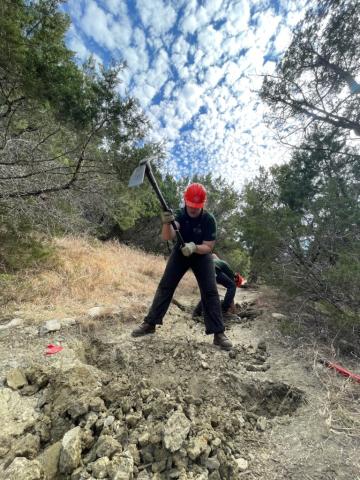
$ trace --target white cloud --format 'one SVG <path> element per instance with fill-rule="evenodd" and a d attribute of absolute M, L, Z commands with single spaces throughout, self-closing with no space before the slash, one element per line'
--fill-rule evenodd
<path fill-rule="evenodd" d="M 168 4 L 167 5 L 161 0 L 137 0 L 136 2 L 137 8 L 145 28 L 151 27 L 156 35 L 160 35 L 166 33 L 173 25 L 176 19 L 177 14 L 172 6 Z"/>
<path fill-rule="evenodd" d="M 218 56 L 221 50 L 221 45 L 223 40 L 223 36 L 222 31 L 216 30 L 210 25 L 200 31 L 198 35 L 198 45 L 203 51 L 207 52 L 216 50 Z"/>
<path fill-rule="evenodd" d="M 224 75 L 223 69 L 218 66 L 215 65 L 207 69 L 204 80 L 208 84 L 210 88 L 214 88 L 219 82 Z"/>
<path fill-rule="evenodd" d="M 290 29 L 286 26 L 282 26 L 280 30 L 277 34 L 274 43 L 274 48 L 276 53 L 278 54 L 284 52 L 290 44 L 292 36 L 292 33 Z"/>
<path fill-rule="evenodd" d="M 90 55 L 91 53 L 86 46 L 84 42 L 79 36 L 76 32 L 74 28 L 72 27 L 69 31 L 69 39 L 68 44 L 70 49 L 75 52 L 75 54 L 81 61 L 85 61 Z"/>
<path fill-rule="evenodd" d="M 250 19 L 250 6 L 248 0 L 243 0 L 236 2 L 231 2 L 228 9 L 226 17 L 229 24 L 227 28 L 228 33 L 232 35 L 236 35 L 246 30 L 248 27 Z"/>
<path fill-rule="evenodd" d="M 112 21 L 112 17 L 99 7 L 95 1 L 89 1 L 84 15 L 81 20 L 81 24 L 85 33 L 90 37 L 94 39 L 98 44 L 111 50 L 116 47 L 113 36 L 111 32 L 110 25 Z"/>
<path fill-rule="evenodd" d="M 103 1 L 107 8 L 112 14 L 125 17 L 128 14 L 126 2 L 123 0 L 103 0 Z"/>

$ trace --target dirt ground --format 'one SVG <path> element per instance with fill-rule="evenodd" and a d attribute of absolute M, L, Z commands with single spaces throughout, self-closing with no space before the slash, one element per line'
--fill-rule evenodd
<path fill-rule="evenodd" d="M 204 334 L 203 323 L 192 320 L 191 311 L 197 298 L 181 297 L 181 287 L 176 298 L 178 305 L 172 304 L 163 325 L 155 335 L 134 339 L 129 334 L 142 318 L 123 318 L 121 314 L 105 316 L 95 322 L 81 318 L 62 326 L 60 331 L 39 336 L 39 326 L 28 324 L 0 331 L 0 416 L 4 425 L 0 435 L 0 479 L 86 479 L 101 478 L 129 480 L 193 479 L 334 480 L 360 480 L 360 421 L 359 412 L 360 386 L 340 377 L 317 362 L 318 356 L 331 354 L 331 350 L 305 338 L 294 341 L 279 332 L 279 321 L 271 313 L 280 312 L 267 293 L 249 289 L 238 289 L 236 300 L 240 310 L 253 314 L 226 323 L 227 333 L 235 345 L 233 352 L 221 351 L 212 345 L 212 338 Z M 64 350 L 54 355 L 44 356 L 46 345 L 51 343 L 61 344 Z"/>

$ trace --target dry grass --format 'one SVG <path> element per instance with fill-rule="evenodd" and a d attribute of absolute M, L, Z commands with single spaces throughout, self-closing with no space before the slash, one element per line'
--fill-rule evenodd
<path fill-rule="evenodd" d="M 325 423 L 330 431 L 335 434 L 344 435 L 355 438 L 358 442 L 360 438 L 360 411 L 359 398 L 360 400 L 359 384 L 349 379 L 346 379 L 333 370 L 322 367 L 320 370 L 317 365 L 317 357 L 314 358 L 314 372 L 316 373 L 319 383 L 323 386 L 326 393 L 323 399 L 322 406 L 319 413 L 324 419 Z"/>
<path fill-rule="evenodd" d="M 145 313 L 151 301 L 165 266 L 165 261 L 163 257 L 149 254 L 114 242 L 103 243 L 93 239 L 74 237 L 57 238 L 53 241 L 56 253 L 56 260 L 51 264 L 39 271 L 29 271 L 19 274 L 17 282 L 12 282 L 12 297 L 17 299 L 7 306 L 7 310 L 13 313 L 21 313 L 24 318 L 36 317 L 49 316 L 49 310 L 55 315 L 77 316 L 82 314 L 95 305 L 114 305 L 135 315 Z M 187 294 L 196 292 L 196 284 L 191 273 L 188 273 L 181 283 L 181 293 Z"/>

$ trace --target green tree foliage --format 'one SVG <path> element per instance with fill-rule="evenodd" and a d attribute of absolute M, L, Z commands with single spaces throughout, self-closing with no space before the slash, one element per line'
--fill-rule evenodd
<path fill-rule="evenodd" d="M 360 302 L 358 297 L 360 272 L 360 245 L 359 241 L 360 221 L 360 160 L 358 155 L 343 144 L 342 136 L 334 131 L 322 133 L 317 131 L 293 153 L 291 160 L 288 164 L 272 168 L 270 173 L 263 172 L 244 190 L 244 207 L 241 222 L 244 237 L 252 257 L 252 267 L 270 282 L 279 286 L 290 294 L 300 295 L 310 300 L 323 303 L 324 307 L 342 318 L 353 319 L 359 315 Z"/>
<path fill-rule="evenodd" d="M 360 255 L 359 234 L 360 218 L 359 187 L 360 157 L 354 146 L 352 138 L 360 135 L 359 113 L 360 109 L 360 13 L 358 0 L 322 0 L 313 4 L 297 27 L 291 44 L 274 74 L 265 77 L 260 96 L 270 107 L 269 121 L 278 133 L 280 141 L 293 148 L 290 164 L 275 167 L 268 173 L 268 185 L 259 178 L 248 186 L 244 195 L 245 206 L 242 220 L 244 235 L 252 255 L 252 263 L 259 273 L 288 292 L 316 302 L 323 312 L 329 312 L 338 320 L 359 323 L 359 295 Z M 264 186 L 270 193 L 269 201 L 265 201 Z"/>
<path fill-rule="evenodd" d="M 143 204 L 150 197 L 150 190 L 146 189 L 136 196 L 127 188 L 127 182 L 132 170 L 143 156 L 154 154 L 161 156 L 161 146 L 146 143 L 145 138 L 149 130 L 149 125 L 135 99 L 121 97 L 117 91 L 124 65 L 97 66 L 91 58 L 84 66 L 77 65 L 73 53 L 66 47 L 65 36 L 69 23 L 68 17 L 59 10 L 61 0 L 4 0 L 0 6 L 0 37 L 2 47 L 0 53 L 0 202 L 6 211 L 11 211 L 13 216 L 25 217 L 36 228 L 50 231 L 89 230 L 99 233 L 107 232 L 116 223 L 125 228 L 131 226 L 144 212 Z"/>
<path fill-rule="evenodd" d="M 291 44 L 274 74 L 266 77 L 260 95 L 272 108 L 272 113 L 268 119 L 277 127 L 280 138 L 288 139 L 290 133 L 303 129 L 305 133 L 313 125 L 326 125 L 340 129 L 347 133 L 351 131 L 360 136 L 359 112 L 360 108 L 360 83 L 358 82 L 360 70 L 360 12 L 358 0 L 322 0 L 314 4 L 296 30 Z"/>

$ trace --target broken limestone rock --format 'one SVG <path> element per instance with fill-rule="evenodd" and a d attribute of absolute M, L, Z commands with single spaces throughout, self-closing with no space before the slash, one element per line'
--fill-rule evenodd
<path fill-rule="evenodd" d="M 5 480 L 44 480 L 45 478 L 43 470 L 41 464 L 36 460 L 31 461 L 23 457 L 16 457 L 5 472 Z"/>
<path fill-rule="evenodd" d="M 23 387 L 28 384 L 28 382 L 25 375 L 21 369 L 16 368 L 9 371 L 6 376 L 6 383 L 11 389 L 16 390 L 17 390 Z"/>
<path fill-rule="evenodd" d="M 59 469 L 61 473 L 69 474 L 78 467 L 81 461 L 81 427 L 75 427 L 67 432 L 62 439 L 62 443 L 59 462 Z"/>
<path fill-rule="evenodd" d="M 265 431 L 267 427 L 267 421 L 266 417 L 262 416 L 259 416 L 256 422 L 256 428 L 261 431 Z"/>
<path fill-rule="evenodd" d="M 42 336 L 47 334 L 48 333 L 58 331 L 61 329 L 61 324 L 59 320 L 55 319 L 52 319 L 47 321 L 40 327 L 39 334 Z"/>
<path fill-rule="evenodd" d="M 191 423 L 185 415 L 181 412 L 174 412 L 168 420 L 165 426 L 164 433 L 164 443 L 166 448 L 171 452 L 175 452 L 181 448 L 190 430 Z"/>
<path fill-rule="evenodd" d="M 4 330 L 17 327 L 23 325 L 24 321 L 22 318 L 14 318 L 6 324 L 2 325 L 0 325 L 0 330 Z"/>
<path fill-rule="evenodd" d="M 218 461 L 217 456 L 213 456 L 215 457 L 208 457 L 205 463 L 206 468 L 210 471 L 218 470 L 220 466 L 220 462 Z"/>
<path fill-rule="evenodd" d="M 42 466 L 47 480 L 55 480 L 58 475 L 59 462 L 61 447 L 61 441 L 58 441 L 47 448 L 39 455 L 37 459 Z"/>
<path fill-rule="evenodd" d="M 38 414 L 35 410 L 36 399 L 32 397 L 21 397 L 17 391 L 14 391 L 8 388 L 0 389 L 0 419 L 6 419 L 6 422 L 2 422 L 1 429 L 1 433 L 3 437 L 18 436 L 22 435 L 25 431 L 29 431 L 36 422 Z"/>
<path fill-rule="evenodd" d="M 191 440 L 188 448 L 187 449 L 188 456 L 189 456 L 192 461 L 196 460 L 201 454 L 205 452 L 208 446 L 207 438 L 203 435 L 201 435 L 196 437 Z"/>
<path fill-rule="evenodd" d="M 244 471 L 248 469 L 248 461 L 246 459 L 242 458 L 239 458 L 235 460 L 236 463 L 238 468 L 240 471 Z"/>
<path fill-rule="evenodd" d="M 108 307 L 102 306 L 91 307 L 87 312 L 87 314 L 90 318 L 95 319 L 99 318 L 112 316 L 120 313 L 120 312 L 119 308 L 112 306 L 106 306 Z"/>
<path fill-rule="evenodd" d="M 133 480 L 134 462 L 133 458 L 130 452 L 126 450 L 123 453 L 115 455 L 110 463 L 109 463 L 107 471 L 109 476 L 111 480 Z"/>
<path fill-rule="evenodd" d="M 14 446 L 12 452 L 14 457 L 24 457 L 30 459 L 34 459 L 37 455 L 39 451 L 40 447 L 40 440 L 39 436 L 28 433 L 23 437 L 18 440 Z"/>
<path fill-rule="evenodd" d="M 98 459 L 93 463 L 88 466 L 92 468 L 91 469 L 92 475 L 97 479 L 102 479 L 107 477 L 107 469 L 110 462 L 109 458 L 107 457 L 102 457 Z"/>
<path fill-rule="evenodd" d="M 95 448 L 96 457 L 98 458 L 105 457 L 111 458 L 116 452 L 121 452 L 122 448 L 118 441 L 110 436 L 108 435 L 104 435 L 100 436 L 94 448 Z"/>

